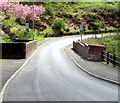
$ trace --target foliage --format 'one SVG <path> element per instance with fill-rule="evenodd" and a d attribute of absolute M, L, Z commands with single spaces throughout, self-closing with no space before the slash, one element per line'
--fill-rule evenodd
<path fill-rule="evenodd" d="M 1 42 L 9 43 L 14 42 L 9 38 L 5 37 L 1 39 L 3 40 Z"/>
<path fill-rule="evenodd" d="M 53 6 L 47 5 L 45 7 L 45 14 L 52 15 L 54 14 L 54 11 L 52 7 Z"/>
<path fill-rule="evenodd" d="M 44 35 L 38 35 L 40 36 L 36 36 L 35 39 L 35 40 L 40 41 L 45 40 L 45 39 Z"/>
<path fill-rule="evenodd" d="M 2 20 L 2 25 L 3 25 L 10 29 L 11 28 L 17 25 L 19 23 L 16 22 L 16 18 L 11 15 L 9 15 L 9 19 L 6 19 Z"/>
<path fill-rule="evenodd" d="M 113 35 L 104 37 L 102 40 L 103 44 L 107 47 L 107 49 L 109 52 L 117 55 L 120 56 L 120 36 L 118 33 L 117 35 Z"/>
<path fill-rule="evenodd" d="M 21 18 L 24 23 L 30 20 L 34 20 L 39 19 L 40 15 L 43 11 L 45 11 L 44 7 L 42 6 L 31 5 L 31 6 L 21 4 L 17 3 L 10 3 L 6 1 L 7 2 L 1 2 L 0 7 L 1 12 L 0 10 L 0 12 L 3 14 L 2 10 L 3 11 L 6 13 L 7 12 L 14 15 L 16 18 Z"/>
<path fill-rule="evenodd" d="M 8 29 L 10 29 L 10 30 L 13 33 L 16 34 L 17 37 L 21 39 L 26 39 L 26 38 L 30 40 L 32 40 L 34 35 L 36 38 L 35 39 L 37 39 L 38 34 L 39 35 L 39 33 L 38 30 L 35 30 L 33 31 L 32 29 L 29 29 L 28 36 L 27 35 L 25 26 L 22 25 L 20 25 L 16 22 L 16 18 L 11 15 L 11 14 L 9 19 L 5 19 L 2 22 L 3 25 L 6 26 Z M 39 36 L 39 40 L 40 40 L 40 37 L 43 38 L 43 37 Z M 27 37 L 28 37 L 28 38 Z"/>
<path fill-rule="evenodd" d="M 52 29 L 54 30 L 55 36 L 59 36 L 62 35 L 65 28 L 65 23 L 64 19 L 58 18 L 54 19 L 53 22 Z"/>
<path fill-rule="evenodd" d="M 104 3 L 100 2 L 102 3 L 95 3 L 92 5 L 86 5 L 85 10 L 92 12 L 103 13 L 106 15 L 108 12 L 110 14 L 112 10 L 112 14 L 113 13 L 117 14 L 118 10 L 117 12 L 118 8 L 117 10 L 118 6 L 117 5 L 119 4 L 115 3 L 116 2 L 109 4 L 111 3 L 105 2 L 106 3 L 102 2 Z"/>
<path fill-rule="evenodd" d="M 0 43 L 4 43 L 11 42 L 13 41 L 6 36 L 4 35 L 6 35 L 1 29 L 0 31 Z"/>
<path fill-rule="evenodd" d="M 55 33 L 53 29 L 52 28 L 49 28 L 45 29 L 45 30 L 40 32 L 40 35 L 43 35 L 45 37 L 51 37 L 55 36 Z"/>
<path fill-rule="evenodd" d="M 0 35 L 1 33 L 0 38 L 0 43 L 14 42 L 11 40 L 11 39 L 4 35 L 6 35 L 1 29 L 0 31 Z"/>
<path fill-rule="evenodd" d="M 63 19 L 57 18 L 53 20 L 53 24 L 52 29 L 55 29 L 59 31 L 64 30 L 65 26 L 65 21 Z"/>
<path fill-rule="evenodd" d="M 115 54 L 120 57 L 120 34 L 116 34 L 118 35 L 114 35 L 106 36 L 102 38 L 95 38 L 97 39 L 93 38 L 89 38 L 83 41 L 90 44 L 94 44 L 105 45 L 107 47 L 107 51 L 108 51 L 113 54 Z"/>
<path fill-rule="evenodd" d="M 63 33 L 68 33 L 75 32 L 79 31 L 79 24 L 83 22 L 85 22 L 86 32 L 91 31 L 98 31 L 102 30 L 105 31 L 105 27 L 108 30 L 116 30 L 118 29 L 117 25 L 119 25 L 119 22 L 117 21 L 119 18 L 118 14 L 117 13 L 118 7 L 117 2 L 106 3 L 102 2 L 59 2 L 22 2 L 19 3 L 11 3 L 9 4 L 20 5 L 16 10 L 15 8 L 14 10 L 16 11 L 19 13 L 19 10 L 17 11 L 18 8 L 20 9 L 21 11 L 24 10 L 19 8 L 23 7 L 27 10 L 24 12 L 25 13 L 21 12 L 24 14 L 25 17 L 17 18 L 13 13 L 13 18 L 9 17 L 9 10 L 6 9 L 10 7 L 9 6 L 8 4 L 5 9 L 5 6 L 3 12 L 0 12 L 3 18 L 5 18 L 2 22 L 19 37 L 21 38 L 25 38 L 26 37 L 22 36 L 26 34 L 24 26 L 24 24 L 26 21 L 30 23 L 30 31 L 29 36 L 30 34 L 29 39 L 32 39 L 33 37 L 33 32 L 32 27 L 33 29 L 33 23 L 32 19 L 34 19 L 35 18 L 31 14 L 27 16 L 25 15 L 27 15 L 25 12 L 29 12 L 27 11 L 31 10 L 32 13 L 32 7 L 35 5 L 36 8 L 41 6 L 42 8 L 44 5 L 45 9 L 45 12 L 42 12 L 38 14 L 37 17 L 34 22 L 34 28 L 38 30 L 37 31 L 35 34 L 37 39 L 37 35 L 52 36 L 62 36 Z M 53 21 L 56 21 L 53 19 L 58 19 L 56 18 L 63 19 L 64 23 L 66 20 L 66 30 L 63 28 L 62 27 L 61 22 L 54 23 Z M 42 13 L 42 16 L 40 18 L 41 13 Z M 30 21 L 30 16 L 32 17 Z M 18 29 L 14 29 L 17 27 L 18 27 Z M 7 17 L 4 16 L 7 15 Z M 43 6 L 40 5 L 42 4 Z"/>
<path fill-rule="evenodd" d="M 98 29 L 102 26 L 102 22 L 98 21 L 94 22 L 92 22 L 93 26 L 93 30 L 100 30 Z"/>

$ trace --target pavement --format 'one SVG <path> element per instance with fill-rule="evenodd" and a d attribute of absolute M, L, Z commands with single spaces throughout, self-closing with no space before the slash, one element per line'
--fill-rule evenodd
<path fill-rule="evenodd" d="M 0 92 L 2 88 L 9 78 L 23 65 L 27 60 L 28 59 L 2 59 L 4 60 L 0 60 Z M 45 40 L 43 40 L 37 43 L 37 47 L 39 47 L 39 46 L 49 40 L 47 39 Z"/>
<path fill-rule="evenodd" d="M 119 76 L 118 73 L 119 75 L 119 70 L 111 66 L 106 64 L 107 63 L 101 62 L 89 61 L 83 58 L 74 51 L 73 48 L 72 44 L 70 45 L 69 45 L 66 47 L 65 48 L 66 51 L 71 58 L 77 66 L 78 66 L 84 71 L 91 75 L 100 79 L 102 79 L 113 83 L 120 84 L 120 81 L 118 77 Z"/>
<path fill-rule="evenodd" d="M 66 51 L 76 64 L 80 66 L 79 67 L 83 69 L 84 67 L 84 71 L 90 74 L 91 74 L 96 77 L 100 77 L 100 78 L 114 83 L 118 83 L 116 84 L 120 83 L 118 79 L 118 70 L 105 64 L 101 62 L 96 62 L 88 61 L 82 58 L 72 50 L 72 45 L 70 45 L 65 48 Z M 0 75 L 1 73 L 0 80 L 0 92 L 2 88 L 9 78 L 23 65 L 26 61 L 26 59 L 8 59 L 10 60 L 6 59 L 8 60 L 0 60 Z M 37 47 L 39 47 L 39 46 L 49 40 L 44 40 L 40 42 L 38 42 Z"/>

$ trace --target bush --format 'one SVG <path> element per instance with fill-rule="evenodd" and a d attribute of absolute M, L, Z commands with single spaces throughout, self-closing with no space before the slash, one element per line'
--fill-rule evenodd
<path fill-rule="evenodd" d="M 50 28 L 46 29 L 44 31 L 40 32 L 40 35 L 44 35 L 44 37 L 47 37 L 54 36 L 54 31 Z"/>
<path fill-rule="evenodd" d="M 4 37 L 2 40 L 2 42 L 8 43 L 12 43 L 13 42 L 10 38 Z"/>
<path fill-rule="evenodd" d="M 63 35 L 63 32 L 65 28 L 65 21 L 64 20 L 60 18 L 57 18 L 53 20 L 53 23 L 52 28 L 55 34 L 54 36 L 59 36 Z"/>
<path fill-rule="evenodd" d="M 65 29 L 65 21 L 62 19 L 58 18 L 53 20 L 53 24 L 52 29 L 59 31 L 59 32 Z"/>
<path fill-rule="evenodd" d="M 3 25 L 10 29 L 11 28 L 17 25 L 16 21 L 15 23 L 16 19 L 16 18 L 11 15 L 8 15 L 11 17 L 9 19 L 5 19 L 2 21 L 2 25 Z"/>
<path fill-rule="evenodd" d="M 104 37 L 102 40 L 103 44 L 107 47 L 107 49 L 110 53 L 117 54 L 115 55 L 120 56 L 120 51 L 119 53 L 120 49 L 120 35 L 119 34 L 117 35 L 113 35 Z"/>
<path fill-rule="evenodd" d="M 54 10 L 53 9 L 50 5 L 46 5 L 45 10 L 45 14 L 52 15 L 54 14 Z"/>
<path fill-rule="evenodd" d="M 100 29 L 102 25 L 102 22 L 98 21 L 94 22 L 92 22 L 93 27 L 93 31 L 94 29 L 95 31 Z"/>
<path fill-rule="evenodd" d="M 4 43 L 13 42 L 9 37 L 7 37 L 5 33 L 1 30 L 0 33 L 1 33 L 0 38 L 0 43 Z"/>

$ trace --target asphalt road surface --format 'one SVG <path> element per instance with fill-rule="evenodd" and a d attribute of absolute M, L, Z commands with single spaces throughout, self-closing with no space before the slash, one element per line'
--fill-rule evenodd
<path fill-rule="evenodd" d="M 27 64 L 25 66 L 18 74 L 9 84 L 6 89 L 4 95 L 4 101 L 118 101 L 118 86 L 114 84 L 101 80 L 98 79 L 89 75 L 89 74 L 85 73 L 79 68 L 75 65 L 64 50 L 64 47 L 73 42 L 73 40 L 77 41 L 76 40 L 80 39 L 80 37 L 63 37 L 59 38 L 56 38 L 45 43 L 45 44 L 41 45 L 37 51 Z"/>

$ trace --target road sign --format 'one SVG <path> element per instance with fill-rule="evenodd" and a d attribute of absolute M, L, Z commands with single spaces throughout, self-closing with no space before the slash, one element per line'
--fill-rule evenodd
<path fill-rule="evenodd" d="M 83 25 L 84 24 L 80 24 L 80 31 L 83 31 L 84 30 Z"/>
<path fill-rule="evenodd" d="M 27 32 L 26 36 L 27 34 L 26 38 L 28 39 L 28 35 L 29 29 L 29 23 L 25 23 L 26 31 Z"/>
<path fill-rule="evenodd" d="M 80 28 L 81 40 L 82 42 L 82 34 L 84 33 L 84 29 L 83 24 L 80 24 Z"/>
<path fill-rule="evenodd" d="M 27 32 L 29 32 L 29 23 L 25 23 L 26 31 Z"/>

